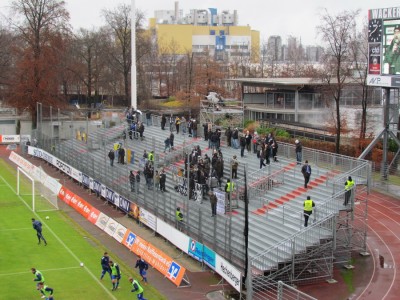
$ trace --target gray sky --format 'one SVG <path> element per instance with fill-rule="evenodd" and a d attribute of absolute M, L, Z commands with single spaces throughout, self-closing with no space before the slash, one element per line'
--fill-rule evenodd
<path fill-rule="evenodd" d="M 250 25 L 252 29 L 260 31 L 261 41 L 265 40 L 271 35 L 281 35 L 285 43 L 288 34 L 302 39 L 303 44 L 308 45 L 322 44 L 317 40 L 316 27 L 320 22 L 320 15 L 326 8 L 331 15 L 346 10 L 352 10 L 361 9 L 359 21 L 367 18 L 368 9 L 393 7 L 400 6 L 400 2 L 396 0 L 286 0 L 275 1 L 267 0 L 216 0 L 212 1 L 204 0 L 200 1 L 196 0 L 180 0 L 179 7 L 183 10 L 184 14 L 189 13 L 190 9 L 198 9 L 217 8 L 218 12 L 223 10 L 238 11 L 240 25 Z M 72 25 L 75 30 L 81 27 L 88 28 L 97 27 L 104 24 L 104 20 L 101 15 L 101 10 L 105 8 L 109 9 L 115 7 L 120 3 L 131 4 L 132 0 L 64 0 L 70 13 L 70 20 Z M 174 0 L 135 0 L 136 8 L 144 12 L 147 17 L 154 17 L 154 10 L 174 10 Z M 0 6 L 0 11 L 5 12 L 11 0 L 2 0 Z"/>

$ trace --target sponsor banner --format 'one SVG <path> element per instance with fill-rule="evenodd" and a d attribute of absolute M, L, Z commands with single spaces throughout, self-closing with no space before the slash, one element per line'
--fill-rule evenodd
<path fill-rule="evenodd" d="M 201 203 L 203 198 L 203 185 L 201 184 L 195 183 L 195 187 L 194 191 L 193 196 L 194 201 Z"/>
<path fill-rule="evenodd" d="M 216 272 L 220 275 L 234 288 L 238 291 L 241 292 L 241 280 L 242 276 L 240 271 L 239 271 L 224 259 L 220 256 L 217 253 L 216 258 Z"/>
<path fill-rule="evenodd" d="M 367 75 L 367 85 L 372 86 L 387 87 L 391 87 L 391 77 L 389 76 L 371 75 Z"/>
<path fill-rule="evenodd" d="M 202 244 L 191 238 L 189 240 L 188 250 L 188 254 L 197 260 L 201 262 L 203 261 L 203 244 Z"/>
<path fill-rule="evenodd" d="M 102 194 L 101 193 L 101 183 L 99 181 L 95 180 L 93 180 L 93 191 L 98 195 Z"/>
<path fill-rule="evenodd" d="M 204 245 L 203 246 L 203 259 L 204 263 L 214 270 L 216 269 L 216 253 L 211 249 Z"/>
<path fill-rule="evenodd" d="M 105 227 L 108 221 L 109 217 L 101 212 L 100 213 L 96 222 L 95 225 L 101 229 L 104 230 Z"/>
<path fill-rule="evenodd" d="M 94 207 L 92 207 L 89 215 L 87 218 L 87 220 L 91 222 L 92 224 L 96 224 L 97 221 L 100 215 L 100 211 Z"/>
<path fill-rule="evenodd" d="M 183 252 L 188 253 L 188 251 L 189 237 L 169 224 L 158 218 L 157 221 L 157 233 L 160 233 L 159 234 L 167 239 L 178 248 L 182 250 Z"/>
<path fill-rule="evenodd" d="M 54 165 L 54 163 L 55 157 L 47 152 L 41 149 L 35 147 L 29 146 L 28 147 L 28 154 L 42 159 L 53 165 Z"/>
<path fill-rule="evenodd" d="M 119 223 L 113 219 L 111 218 L 109 218 L 106 225 L 104 229 L 105 232 L 111 236 L 113 236 Z"/>
<path fill-rule="evenodd" d="M 120 195 L 117 193 L 115 191 L 112 197 L 112 203 L 118 207 L 119 207 Z"/>
<path fill-rule="evenodd" d="M 120 195 L 119 199 L 119 203 L 118 207 L 123 211 L 126 213 L 129 213 L 130 209 L 130 201 L 124 197 Z"/>
<path fill-rule="evenodd" d="M 9 159 L 20 167 L 29 174 L 33 176 L 36 166 L 31 163 L 13 151 L 10 154 Z"/>
<path fill-rule="evenodd" d="M 87 175 L 83 173 L 82 174 L 82 183 L 85 187 L 89 188 L 90 184 L 90 177 Z"/>
<path fill-rule="evenodd" d="M 78 200 L 75 206 L 76 211 L 80 213 L 81 215 L 87 219 L 89 219 L 88 218 L 90 214 L 92 209 L 92 205 L 88 203 L 80 197 L 77 197 L 77 201 Z"/>
<path fill-rule="evenodd" d="M 56 167 L 67 175 L 72 177 L 72 168 L 70 166 L 59 159 L 57 158 L 55 158 L 54 165 Z"/>
<path fill-rule="evenodd" d="M 140 215 L 140 209 L 138 205 L 132 202 L 130 204 L 129 211 L 129 215 L 135 219 L 138 220 Z"/>
<path fill-rule="evenodd" d="M 130 251 L 136 239 L 136 235 L 128 229 L 127 229 L 124 237 L 122 241 L 122 244 L 128 248 Z"/>
<path fill-rule="evenodd" d="M 62 186 L 59 191 L 58 196 L 58 198 L 64 202 L 65 202 L 65 197 L 67 190 L 64 186 Z"/>
<path fill-rule="evenodd" d="M 71 168 L 71 174 L 70 176 L 74 179 L 78 181 L 80 183 L 82 183 L 82 173 L 78 170 L 72 167 Z"/>
<path fill-rule="evenodd" d="M 107 189 L 107 187 L 103 184 L 102 183 L 100 187 L 101 195 L 104 199 L 106 199 Z"/>
<path fill-rule="evenodd" d="M 185 268 L 181 266 L 160 250 L 156 248 L 151 244 L 141 238 L 137 236 L 136 237 L 132 246 L 131 249 L 136 255 L 139 255 L 147 262 L 176 285 L 179 286 L 182 280 L 183 276 L 185 272 Z"/>
<path fill-rule="evenodd" d="M 58 194 L 60 189 L 61 189 L 62 185 L 56 179 L 49 176 L 47 176 L 44 183 L 44 186 L 51 190 L 54 194 Z"/>
<path fill-rule="evenodd" d="M 122 225 L 118 223 L 115 231 L 113 235 L 114 239 L 116 239 L 119 243 L 123 243 L 122 242 L 125 236 L 127 229 L 127 228 Z"/>
<path fill-rule="evenodd" d="M 0 143 L 19 143 L 20 141 L 20 136 L 18 135 L 0 135 Z"/>
<path fill-rule="evenodd" d="M 214 194 L 216 195 L 217 199 L 217 214 L 225 214 L 226 197 L 226 193 L 224 191 L 218 190 L 214 190 Z"/>
<path fill-rule="evenodd" d="M 368 61 L 369 65 L 368 70 L 368 74 L 380 75 L 381 71 L 381 43 L 369 43 L 369 54 Z"/>
<path fill-rule="evenodd" d="M 140 210 L 140 218 L 139 216 L 140 221 L 148 227 L 154 230 L 154 231 L 156 230 L 156 226 L 157 218 L 152 214 L 148 211 L 142 208 Z"/>
<path fill-rule="evenodd" d="M 93 191 L 93 185 L 94 187 L 93 180 L 92 178 L 89 178 L 89 189 Z"/>
<path fill-rule="evenodd" d="M 107 187 L 106 188 L 106 192 L 105 199 L 110 202 L 113 203 L 113 201 L 114 191 Z"/>
<path fill-rule="evenodd" d="M 71 200 L 74 195 L 75 194 L 66 188 L 64 187 L 60 190 L 59 195 L 59 196 L 62 195 L 61 198 L 67 205 L 70 205 Z"/>

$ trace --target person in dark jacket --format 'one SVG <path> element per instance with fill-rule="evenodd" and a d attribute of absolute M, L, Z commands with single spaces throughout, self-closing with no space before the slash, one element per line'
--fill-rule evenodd
<path fill-rule="evenodd" d="M 111 279 L 111 270 L 109 264 L 109 257 L 107 252 L 104 252 L 104 253 L 101 259 L 101 264 L 102 270 L 100 280 L 102 280 L 105 274 L 108 273 Z"/>
<path fill-rule="evenodd" d="M 214 217 L 218 214 L 216 213 L 217 201 L 217 197 L 214 193 L 210 191 L 209 194 L 211 207 L 212 215 L 210 216 Z"/>
<path fill-rule="evenodd" d="M 246 140 L 245 136 L 242 135 L 240 138 L 240 145 L 241 153 L 241 157 L 244 157 L 244 153 L 246 146 Z"/>
<path fill-rule="evenodd" d="M 164 130 L 165 130 L 166 120 L 166 119 L 165 115 L 162 115 L 161 122 L 161 129 Z"/>
<path fill-rule="evenodd" d="M 135 185 L 136 179 L 134 174 L 133 171 L 130 171 L 129 178 L 131 192 L 134 192 L 135 190 Z"/>
<path fill-rule="evenodd" d="M 147 277 L 148 263 L 140 256 L 138 256 L 138 260 L 136 262 L 135 268 L 139 268 L 139 273 L 142 278 L 142 280 L 147 286 Z"/>
<path fill-rule="evenodd" d="M 41 244 L 41 241 L 42 239 L 46 247 L 47 243 L 47 242 L 42 233 L 42 223 L 38 220 L 33 219 L 35 218 L 30 219 L 32 220 L 33 229 L 36 230 L 38 240 L 38 244 Z"/>
<path fill-rule="evenodd" d="M 114 161 L 115 157 L 115 154 L 113 150 L 110 150 L 108 154 L 108 156 L 110 160 L 110 166 L 113 166 Z"/>

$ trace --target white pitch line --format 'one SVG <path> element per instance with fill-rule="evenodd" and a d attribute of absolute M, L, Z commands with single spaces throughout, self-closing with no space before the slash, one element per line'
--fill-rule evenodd
<path fill-rule="evenodd" d="M 0 229 L 0 232 L 8 231 L 12 231 L 27 230 L 31 230 L 34 228 L 30 227 L 28 228 L 22 228 L 8 229 Z"/>
<path fill-rule="evenodd" d="M 79 259 L 67 246 L 49 226 L 46 226 L 47 229 L 70 254 L 77 262 L 78 264 L 83 261 Z M 105 287 L 101 282 L 88 268 L 84 268 L 89 275 L 97 282 L 110 297 L 112 299 L 117 300 L 117 299 L 110 291 L 110 290 Z M 19 199 L 23 202 L 28 209 L 35 215 L 36 219 L 40 220 L 43 224 L 47 224 L 40 217 L 36 212 L 32 211 L 26 202 L 22 199 L 20 195 L 17 195 Z M 14 190 L 13 189 L 7 181 L 0 175 L 0 177 L 7 186 L 12 190 Z"/>
<path fill-rule="evenodd" d="M 63 270 L 76 269 L 80 268 L 79 269 L 82 267 L 74 266 L 76 267 L 69 267 L 53 269 L 41 269 L 41 271 L 45 272 L 58 271 Z M 19 275 L 31 273 L 30 271 L 24 271 L 26 272 L 22 272 L 8 273 L 0 274 L 0 276 L 17 275 Z"/>

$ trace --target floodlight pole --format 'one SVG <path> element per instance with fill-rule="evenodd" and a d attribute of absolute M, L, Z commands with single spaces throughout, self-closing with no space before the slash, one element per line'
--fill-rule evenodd
<path fill-rule="evenodd" d="M 132 14 L 131 23 L 131 106 L 135 109 L 137 109 L 137 92 L 136 71 L 136 15 L 135 0 L 132 0 L 131 5 L 131 16 Z"/>

